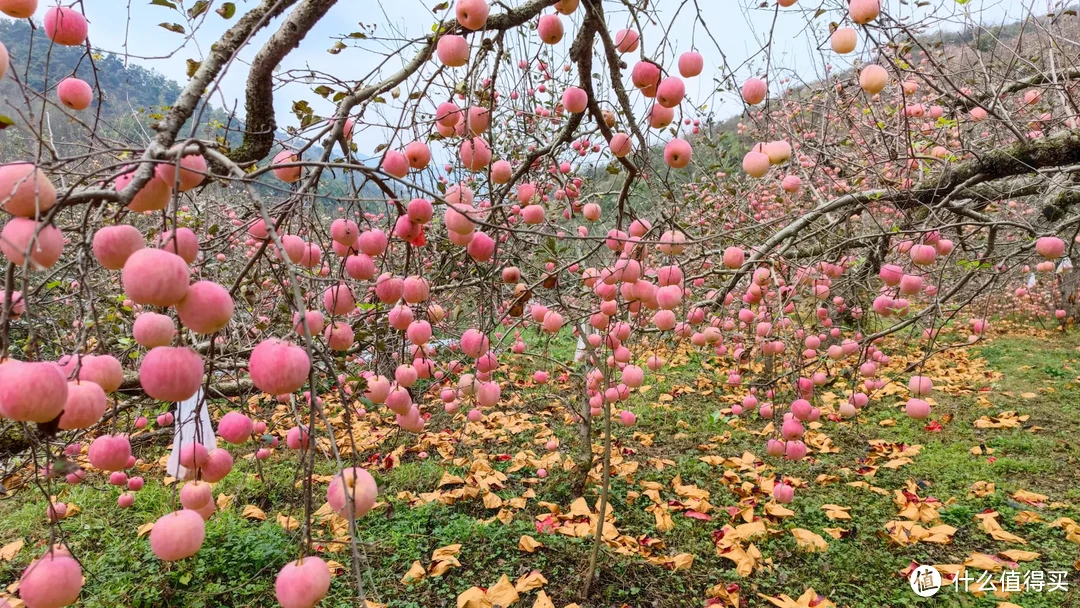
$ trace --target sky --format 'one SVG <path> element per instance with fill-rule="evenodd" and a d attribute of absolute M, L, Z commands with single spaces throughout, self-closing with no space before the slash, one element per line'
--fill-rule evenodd
<path fill-rule="evenodd" d="M 762 73 L 766 66 L 809 82 L 820 78 L 828 61 L 841 68 L 864 56 L 862 42 L 855 53 L 842 58 L 828 51 L 827 34 L 829 22 L 843 20 L 842 0 L 825 0 L 824 4 L 802 0 L 791 7 L 777 9 L 773 0 L 763 7 L 746 0 L 653 0 L 655 20 L 643 26 L 643 49 L 673 70 L 678 54 L 694 48 L 706 58 L 704 74 L 687 82 L 687 95 L 697 106 L 706 105 L 721 120 L 743 111 L 733 92 L 714 93 L 718 86 L 713 76 L 723 73 L 724 56 L 738 81 Z M 181 23 L 190 33 L 192 26 L 181 12 L 143 0 L 83 0 L 90 27 L 91 43 L 97 48 L 126 56 L 128 61 L 158 71 L 180 83 L 186 82 L 187 59 L 201 60 L 211 45 L 239 16 L 227 21 L 211 10 L 201 17 L 194 36 L 186 36 L 158 27 L 159 23 Z M 316 69 L 347 81 L 360 79 L 385 60 L 386 41 L 361 41 L 362 48 L 347 48 L 335 56 L 327 52 L 337 38 L 376 25 L 375 36 L 418 37 L 431 31 L 431 26 L 451 11 L 431 12 L 439 0 L 341 0 L 282 64 L 282 70 Z M 1014 21 L 1022 16 L 1025 4 L 1020 0 L 972 0 L 962 5 L 953 0 L 933 0 L 922 9 L 894 0 L 882 0 L 890 15 L 936 23 L 931 29 L 954 29 L 971 22 L 996 23 Z M 237 105 L 242 111 L 247 64 L 280 22 L 280 17 L 271 28 L 266 28 L 241 55 L 243 61 L 230 67 L 211 103 L 216 107 Z M 298 124 L 290 109 L 294 99 L 308 99 L 318 115 L 329 116 L 334 106 L 311 92 L 313 85 L 294 82 L 275 92 L 278 126 Z M 619 2 L 606 1 L 609 28 L 614 31 L 630 25 L 629 15 Z M 355 137 L 362 154 L 370 154 L 387 136 L 374 128 Z M 565 54 L 580 23 L 581 7 L 575 16 L 564 18 L 567 34 L 555 49 Z M 400 57 L 388 59 L 383 73 L 395 71 L 404 63 Z M 255 5 L 258 0 L 236 0 L 237 15 Z M 646 109 L 646 100 L 633 93 L 636 109 Z M 172 0 L 182 8 L 195 0 Z M 1040 1 L 1037 11 L 1046 13 L 1045 0 Z M 701 20 L 695 19 L 695 2 L 701 11 Z M 828 10 L 814 18 L 820 5 Z M 525 0 L 503 0 L 514 6 Z M 221 0 L 214 0 L 211 9 L 221 6 Z M 760 52 L 768 44 L 772 53 Z M 707 23 L 711 38 L 700 21 Z M 626 61 L 632 67 L 636 57 Z M 497 5 L 491 14 L 502 11 Z"/>

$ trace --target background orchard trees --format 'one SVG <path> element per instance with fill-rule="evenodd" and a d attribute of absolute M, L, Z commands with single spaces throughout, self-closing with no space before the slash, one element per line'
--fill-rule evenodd
<path fill-rule="evenodd" d="M 696 2 L 511 1 L 460 0 L 420 9 L 405 24 L 389 19 L 345 27 L 351 8 L 332 0 L 153 2 L 126 15 L 90 0 L 55 6 L 28 0 L 0 0 L 4 60 L 0 248 L 6 260 L 0 328 L 0 403 L 6 487 L 38 492 L 49 501 L 50 539 L 21 579 L 17 595 L 30 607 L 71 605 L 81 594 L 83 568 L 64 544 L 61 485 L 85 482 L 125 487 L 117 507 L 131 508 L 145 483 L 170 485 L 173 497 L 149 533 L 149 548 L 163 562 L 185 560 L 201 550 L 216 504 L 210 486 L 226 477 L 241 452 L 259 472 L 280 441 L 296 453 L 301 538 L 275 580 L 276 599 L 285 607 L 315 606 L 332 585 L 312 519 L 337 514 L 355 596 L 379 598 L 365 582 L 364 518 L 381 497 L 372 471 L 396 466 L 367 439 L 388 429 L 442 447 L 445 461 L 464 456 L 460 437 L 509 423 L 501 408 L 557 400 L 562 425 L 575 427 L 576 446 L 539 436 L 537 478 L 557 463 L 570 470 L 573 495 L 598 498 L 588 533 L 594 540 L 579 594 L 586 600 L 606 541 L 616 426 L 635 426 L 634 400 L 684 344 L 723 363 L 715 372 L 737 398 L 731 416 L 776 420 L 759 442 L 773 462 L 800 461 L 823 446 L 805 443 L 806 424 L 839 424 L 858 417 L 892 383 L 908 387 L 907 416 L 931 417 L 934 387 L 922 367 L 938 353 L 978 341 L 1003 314 L 1066 326 L 1076 313 L 1077 169 L 1080 165 L 1076 12 L 1061 4 L 1026 11 L 1017 23 L 983 27 L 983 7 L 952 3 L 782 2 L 739 6 L 748 28 L 740 45 L 728 46 L 711 9 Z M 187 81 L 178 85 L 140 66 L 153 63 L 99 22 L 117 18 L 176 42 L 164 62 L 184 57 Z M 178 469 L 135 468 L 176 425 Z M 896 370 L 884 338 L 900 333 L 924 354 Z M 768 494 L 779 504 L 796 501 L 798 484 L 778 478 Z M 326 65 L 288 63 L 291 53 L 327 46 Z M 218 437 L 242 452 L 201 441 L 211 418 Z M 173 405 L 197 396 L 192 422 Z M 798 52 L 779 50 L 790 25 Z M 821 401 L 825 388 L 843 396 L 836 406 Z M 335 473 L 326 481 L 315 470 L 329 461 Z M 527 370 L 525 381 L 510 380 L 510 368 Z M 572 335 L 574 358 L 560 352 Z"/>

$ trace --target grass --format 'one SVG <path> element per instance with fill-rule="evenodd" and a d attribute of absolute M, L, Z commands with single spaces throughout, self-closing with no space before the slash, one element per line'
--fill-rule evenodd
<path fill-rule="evenodd" d="M 1080 336 L 1043 334 L 999 337 L 968 352 L 986 363 L 981 367 L 964 358 L 951 359 L 926 373 L 947 377 L 949 391 L 935 391 L 934 419 L 943 425 L 932 433 L 900 412 L 903 394 L 883 397 L 860 413 L 859 424 L 826 422 L 821 430 L 838 450 L 793 463 L 767 458 L 763 472 L 800 480 L 790 518 L 768 522 L 769 534 L 752 540 L 769 565 L 745 578 L 738 575 L 732 561 L 717 555 L 714 533 L 733 521 L 730 513 L 747 504 L 721 467 L 702 462 L 701 456 L 736 457 L 747 451 L 764 458 L 763 421 L 746 413 L 737 421 L 724 412 L 739 391 L 724 386 L 726 370 L 695 354 L 647 380 L 654 388 L 629 402 L 640 418 L 635 428 L 616 428 L 616 455 L 638 467 L 613 477 L 611 502 L 620 534 L 643 545 L 663 541 L 655 556 L 694 555 L 690 568 L 673 570 L 605 549 L 589 601 L 578 599 L 592 539 L 538 531 L 537 520 L 549 512 L 543 501 L 569 509 L 574 472 L 547 460 L 548 479 L 537 479 L 534 466 L 515 467 L 515 455 L 544 458 L 543 443 L 552 430 L 567 457 L 576 432 L 562 423 L 558 397 L 569 398 L 569 389 L 553 385 L 504 392 L 505 411 L 521 413 L 524 427 L 506 430 L 491 416 L 482 436 L 475 424 L 459 443 L 462 421 L 435 411 L 421 446 L 414 435 L 392 433 L 363 458 L 402 449 L 393 468 L 373 466 L 383 503 L 359 522 L 364 588 L 372 600 L 396 608 L 456 605 L 457 596 L 471 587 L 491 587 L 504 574 L 512 582 L 536 569 L 548 579 L 544 589 L 556 606 L 704 606 L 708 587 L 737 584 L 743 607 L 772 606 L 757 594 L 799 596 L 810 586 L 840 607 L 995 607 L 1004 599 L 946 591 L 926 600 L 913 595 L 900 572 L 912 564 L 962 564 L 973 552 L 993 555 L 1010 548 L 1039 553 L 1019 570 L 1068 571 L 1070 592 L 1012 594 L 1007 600 L 1024 608 L 1080 607 L 1080 546 L 1046 523 L 1063 516 L 1080 521 Z M 0 566 L 0 586 L 12 583 L 55 533 L 82 560 L 87 579 L 79 606 L 273 606 L 273 579 L 280 566 L 298 556 L 302 532 L 281 527 L 277 513 L 303 520 L 303 494 L 297 486 L 297 455 L 281 449 L 257 471 L 243 446 L 233 451 L 238 465 L 214 492 L 232 496 L 231 504 L 210 518 L 204 547 L 194 558 L 169 565 L 156 560 L 137 528 L 176 507 L 175 489 L 160 485 L 160 469 L 152 470 L 132 509 L 114 506 L 119 491 L 92 474 L 87 484 L 50 490 L 82 510 L 53 529 L 44 520 L 45 503 L 36 488 L 0 500 L 0 545 L 23 538 L 27 547 Z M 949 544 L 917 543 L 902 547 L 888 540 L 885 523 L 901 519 L 893 494 L 911 483 L 942 502 L 937 520 L 922 525 L 947 524 L 958 529 Z M 504 523 L 477 497 L 448 504 L 405 500 L 436 491 L 444 473 L 468 478 L 479 461 L 506 475 L 506 483 L 492 489 L 504 502 L 535 491 Z M 686 500 L 671 489 L 676 475 L 684 485 L 708 491 L 712 521 L 700 521 L 673 509 L 671 529 L 659 531 L 642 483 L 658 482 L 664 502 Z M 313 536 L 325 559 L 344 564 L 322 606 L 357 606 L 347 546 L 335 547 L 333 533 L 317 523 Z M 923 447 L 910 463 L 892 470 L 881 466 L 872 477 L 859 474 L 873 439 Z M 435 549 L 460 543 L 459 566 L 406 586 L 400 580 L 415 560 L 428 567 Z M 995 540 L 979 527 L 976 514 L 996 510 L 1003 529 L 1026 540 L 1024 545 Z M 979 429 L 975 420 L 1012 410 L 1029 417 L 1017 428 Z M 819 533 L 829 544 L 821 553 L 806 553 L 797 546 L 792 527 Z M 573 343 L 552 342 L 548 355 L 563 362 L 573 357 Z M 1012 497 L 1019 489 L 1049 496 L 1043 506 L 1031 506 Z M 851 521 L 830 521 L 821 505 L 849 506 Z M 532 554 L 517 549 L 522 535 L 533 536 L 545 546 Z M 994 483 L 996 491 L 983 497 L 970 494 L 975 482 Z M 509 381 L 520 387 L 531 370 L 509 368 Z M 266 521 L 242 516 L 247 504 L 264 510 Z M 883 495 L 845 484 L 862 480 L 886 491 Z M 1018 514 L 1036 512 L 1043 522 L 1017 523 Z M 322 505 L 325 485 L 317 484 L 313 509 Z M 824 528 L 843 528 L 849 535 L 837 541 Z M 528 591 L 518 605 L 531 606 L 537 591 Z M 442 458 L 437 448 L 450 442 L 452 458 Z M 320 460 L 316 472 L 330 475 L 333 466 Z M 757 474 L 734 470 L 753 487 Z M 590 506 L 596 502 L 596 486 L 585 491 Z M 768 497 L 757 495 L 756 516 Z M 972 454 L 979 445 L 994 453 Z"/>

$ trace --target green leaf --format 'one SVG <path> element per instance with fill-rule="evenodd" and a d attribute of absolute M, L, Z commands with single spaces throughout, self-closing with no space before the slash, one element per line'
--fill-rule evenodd
<path fill-rule="evenodd" d="M 162 6 L 173 9 L 177 9 L 177 5 L 172 2 L 168 0 L 151 0 L 150 5 Z"/>
<path fill-rule="evenodd" d="M 210 8 L 210 2 L 207 0 L 198 0 L 188 11 L 189 18 L 193 19 L 205 13 Z"/>
<path fill-rule="evenodd" d="M 236 9 L 234 2 L 226 2 L 219 8 L 215 11 L 223 18 L 226 19 L 231 19 L 235 15 Z"/>
<path fill-rule="evenodd" d="M 14 125 L 15 123 L 11 118 L 5 115 L 0 115 L 0 131 Z"/>
<path fill-rule="evenodd" d="M 162 23 L 158 25 L 165 29 L 175 33 L 181 34 L 185 34 L 186 32 L 185 28 L 182 25 L 174 23 Z"/>
<path fill-rule="evenodd" d="M 333 91 L 332 89 L 324 85 L 320 85 L 314 89 L 314 92 L 324 98 L 328 98 Z"/>
<path fill-rule="evenodd" d="M 361 32 L 353 32 L 348 35 L 349 38 L 358 39 L 367 39 L 368 37 L 365 33 Z"/>

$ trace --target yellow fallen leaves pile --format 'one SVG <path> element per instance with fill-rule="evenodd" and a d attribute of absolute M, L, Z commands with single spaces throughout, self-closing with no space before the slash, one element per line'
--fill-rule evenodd
<path fill-rule="evenodd" d="M 495 584 L 485 589 L 477 586 L 471 587 L 459 595 L 456 602 L 458 608 L 505 608 L 517 603 L 523 599 L 520 595 L 537 591 L 536 597 L 532 605 L 533 608 L 555 608 L 554 604 L 543 588 L 549 581 L 539 572 L 534 570 L 518 578 L 516 582 L 511 583 L 507 575 L 502 575 Z M 577 604 L 571 604 L 565 608 L 577 608 Z"/>

